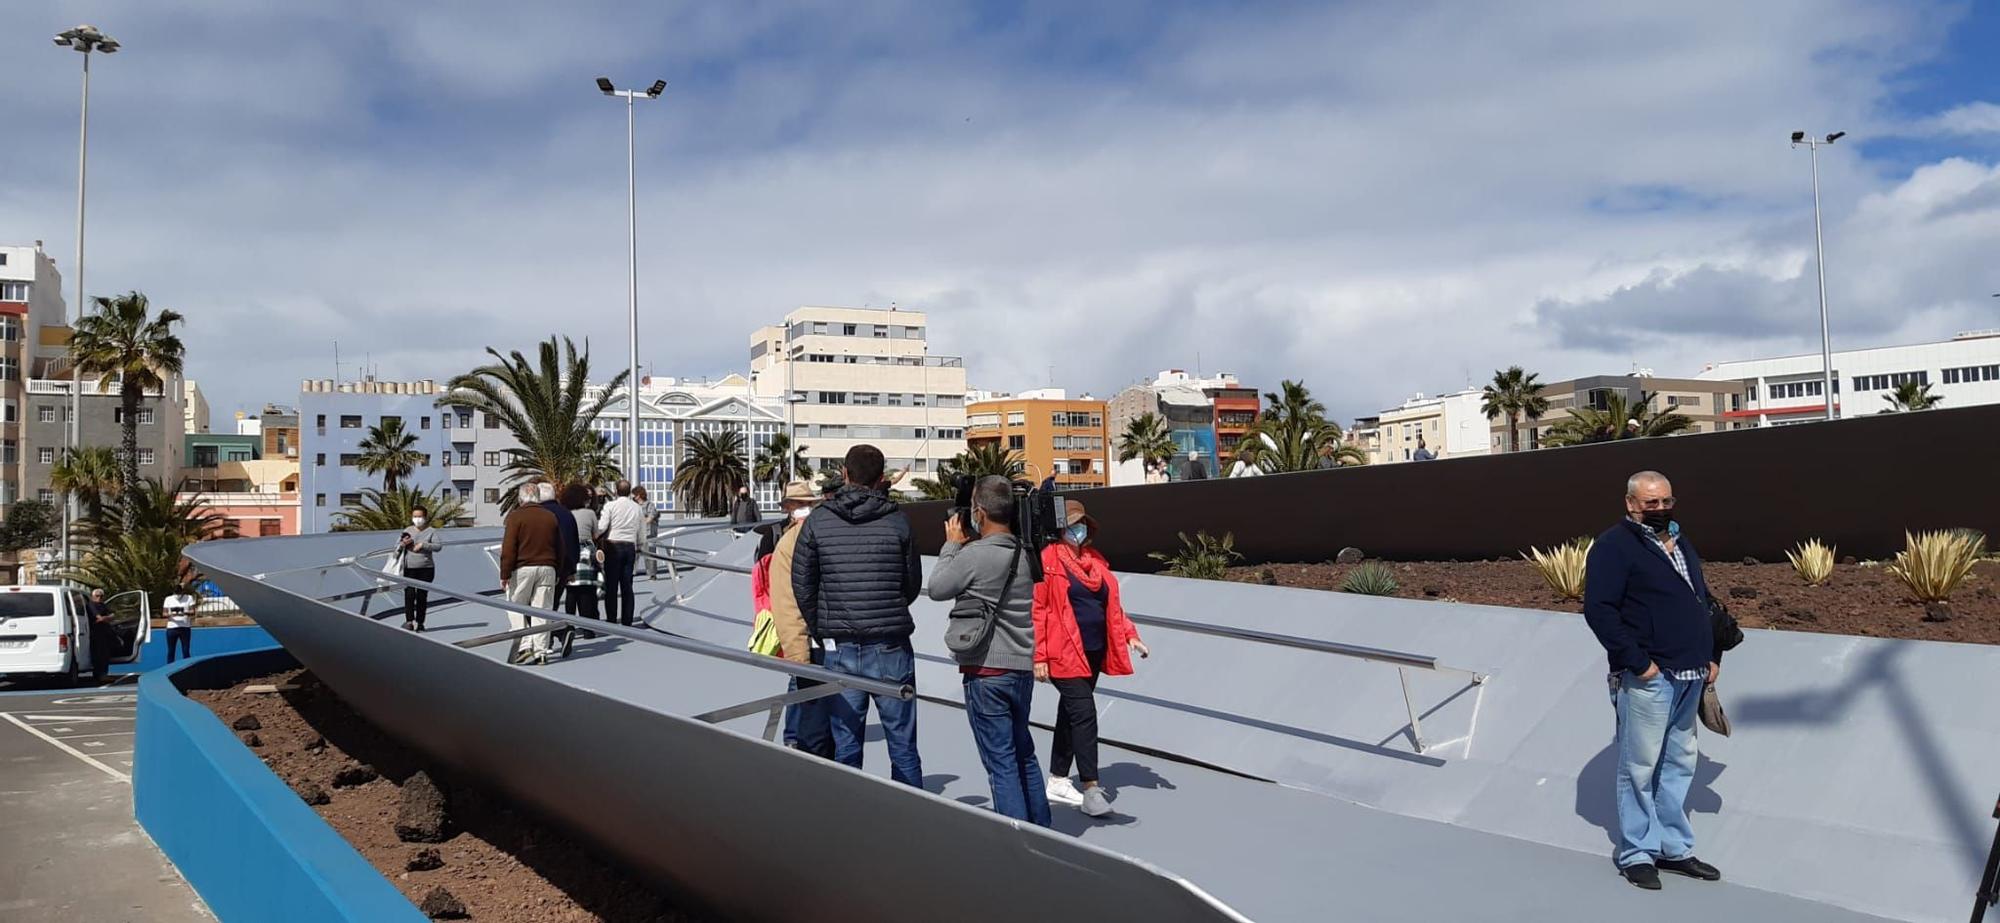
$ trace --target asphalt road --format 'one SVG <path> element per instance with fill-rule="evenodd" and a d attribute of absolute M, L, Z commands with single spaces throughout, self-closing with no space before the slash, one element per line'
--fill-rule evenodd
<path fill-rule="evenodd" d="M 136 708 L 130 679 L 108 688 L 0 693 L 0 918 L 13 923 L 70 923 L 76 921 L 179 923 L 214 919 L 133 818 L 130 784 Z"/>

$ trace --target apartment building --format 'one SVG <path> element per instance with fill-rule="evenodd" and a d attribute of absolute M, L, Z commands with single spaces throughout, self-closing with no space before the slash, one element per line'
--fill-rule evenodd
<path fill-rule="evenodd" d="M 1834 352 L 1833 401 L 1836 416 L 1867 415 L 1890 409 L 1886 397 L 1905 381 L 1931 385 L 1931 393 L 1941 398 L 1940 408 L 2000 403 L 2000 329 L 1962 332 L 1945 341 Z M 1723 362 L 1707 365 L 1696 377 L 1706 382 L 1733 381 L 1740 390 L 1740 401 L 1723 415 L 1734 429 L 1822 421 L 1826 407 L 1823 355 L 1818 354 Z"/>
<path fill-rule="evenodd" d="M 790 395 L 792 439 L 816 468 L 837 466 L 849 448 L 860 443 L 874 444 L 885 453 L 890 470 L 903 472 L 896 486 L 905 487 L 912 478 L 932 476 L 939 464 L 965 450 L 967 380 L 962 358 L 930 354 L 927 317 L 923 312 L 886 309 L 807 306 L 788 313 L 782 325 L 759 328 L 750 339 L 750 366 L 755 395 L 783 402 Z"/>
<path fill-rule="evenodd" d="M 299 469 L 297 458 L 265 458 L 261 434 L 187 433 L 183 456 L 186 461 L 178 488 L 183 500 L 198 498 L 203 508 L 221 515 L 226 527 L 241 537 L 264 537 L 300 534 Z"/>
<path fill-rule="evenodd" d="M 209 433 L 211 424 L 210 406 L 197 382 L 192 379 L 184 379 L 183 383 L 184 433 Z"/>
<path fill-rule="evenodd" d="M 1072 401 L 1062 389 L 1045 389 L 1008 396 L 997 396 L 966 407 L 966 435 L 968 446 L 997 445 L 1017 454 L 1027 467 L 1027 474 L 1037 482 L 1053 474 L 1060 488 L 1091 488 L 1109 485 L 1106 403 L 1086 396 Z"/>
<path fill-rule="evenodd" d="M 456 525 L 497 525 L 501 520 L 497 489 L 482 488 L 481 476 L 488 468 L 495 472 L 505 461 L 504 451 L 518 444 L 494 417 L 435 405 L 444 392 L 435 380 L 385 381 L 368 377 L 355 382 L 337 383 L 329 379 L 304 381 L 299 403 L 300 529 L 307 534 L 330 531 L 341 508 L 359 503 L 365 489 L 380 489 L 382 478 L 359 471 L 360 445 L 371 429 L 392 418 L 400 422 L 405 432 L 418 438 L 414 447 L 424 459 L 402 483 L 417 489 L 438 491 L 443 497 L 464 503 L 465 513 Z M 260 427 L 262 438 L 272 437 L 271 428 Z M 497 472 L 488 479 L 497 486 Z"/>
<path fill-rule="evenodd" d="M 1675 412 L 1694 421 L 1689 433 L 1707 433 L 1742 427 L 1741 420 L 1730 415 L 1742 407 L 1743 389 L 1739 382 L 1659 377 L 1643 370 L 1629 374 L 1590 376 L 1547 384 L 1540 395 L 1549 401 L 1549 409 L 1537 420 L 1520 420 L 1521 449 L 1538 449 L 1551 427 L 1570 416 L 1572 410 L 1582 406 L 1604 411 L 1613 395 L 1621 397 L 1629 408 L 1643 403 L 1653 415 Z M 1494 453 L 1506 452 L 1508 436 L 1505 416 L 1488 423 L 1490 444 Z"/>
<path fill-rule="evenodd" d="M 1233 374 L 1223 372 L 1211 377 L 1196 377 L 1180 369 L 1167 369 L 1150 381 L 1125 388 L 1107 402 L 1107 422 L 1110 440 L 1116 441 L 1133 420 L 1150 412 L 1162 417 L 1176 446 L 1176 459 L 1169 467 L 1169 478 L 1182 477 L 1189 453 L 1200 456 L 1209 477 L 1225 476 L 1235 459 L 1237 445 L 1255 421 L 1262 405 L 1255 388 L 1243 386 Z M 1137 459 L 1113 465 L 1110 483 L 1114 486 L 1144 483 L 1144 467 Z"/>
<path fill-rule="evenodd" d="M 1474 388 L 1461 391 L 1427 397 L 1420 392 L 1397 407 L 1384 410 L 1377 416 L 1370 464 L 1387 464 L 1417 460 L 1420 450 L 1437 459 L 1488 455 L 1488 422 L 1481 410 L 1482 392 Z"/>
<path fill-rule="evenodd" d="M 27 415 L 33 413 L 28 396 L 28 386 L 67 341 L 66 305 L 62 293 L 63 278 L 39 241 L 32 246 L 0 246 L 0 439 L 5 451 L 0 456 L 0 509 L 23 497 L 36 497 L 39 489 L 31 486 L 28 460 L 37 454 L 27 432 Z M 63 442 L 59 431 L 55 443 L 44 443 L 59 452 Z"/>
<path fill-rule="evenodd" d="M 1380 415 L 1356 418 L 1343 434 L 1343 443 L 1359 450 L 1365 459 L 1372 463 L 1379 455 L 1382 438 Z"/>

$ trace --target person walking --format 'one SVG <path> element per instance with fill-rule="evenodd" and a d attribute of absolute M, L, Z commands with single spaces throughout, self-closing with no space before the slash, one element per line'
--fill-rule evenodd
<path fill-rule="evenodd" d="M 101 587 L 92 590 L 89 598 L 85 605 L 93 677 L 97 683 L 102 684 L 108 681 L 110 663 L 119 645 L 111 610 L 106 601 L 106 594 Z"/>
<path fill-rule="evenodd" d="M 634 486 L 633 491 L 633 498 L 644 509 L 644 550 L 658 552 L 651 544 L 658 536 L 661 511 L 651 503 L 647 492 L 643 486 Z M 649 554 L 642 555 L 647 579 L 651 581 L 657 580 L 657 560 Z"/>
<path fill-rule="evenodd" d="M 403 558 L 403 576 L 415 580 L 435 583 L 436 571 L 434 554 L 442 549 L 438 530 L 429 525 L 427 508 L 421 506 L 412 507 L 410 524 L 399 537 L 398 549 Z M 404 593 L 404 629 L 419 632 L 424 630 L 428 607 L 428 590 L 405 586 Z"/>
<path fill-rule="evenodd" d="M 558 549 L 557 580 L 548 609 L 564 611 L 565 589 L 574 572 L 581 539 L 577 527 L 577 523 L 569 509 L 560 502 L 558 485 L 551 481 L 537 478 L 535 482 L 539 504 L 556 518 L 561 542 Z"/>
<path fill-rule="evenodd" d="M 1066 499 L 1063 541 L 1046 546 L 1041 554 L 1045 579 L 1034 588 L 1034 678 L 1052 684 L 1059 696 L 1046 789 L 1050 800 L 1076 806 L 1087 816 L 1102 817 L 1112 810 L 1098 775 L 1098 714 L 1093 695 L 1100 675 L 1124 676 L 1133 673 L 1132 652 L 1146 658 L 1150 653 L 1123 608 L 1115 575 L 1093 543 L 1099 527 L 1080 501 Z M 1073 760 L 1078 772 L 1077 783 L 1067 778 Z"/>
<path fill-rule="evenodd" d="M 1194 481 L 1208 479 L 1208 473 L 1198 451 L 1190 451 L 1187 456 L 1186 464 L 1184 468 L 1185 473 L 1183 480 Z"/>
<path fill-rule="evenodd" d="M 730 515 L 730 523 L 736 525 L 746 525 L 755 524 L 761 520 L 761 514 L 755 500 L 751 495 L 748 486 L 739 486 L 736 497 L 732 504 Z"/>
<path fill-rule="evenodd" d="M 570 614 L 593 620 L 599 620 L 598 599 L 598 576 L 601 557 L 596 548 L 597 514 L 590 506 L 591 490 L 580 482 L 572 482 L 563 488 L 560 495 L 562 504 L 574 520 L 578 537 L 577 559 L 565 583 L 566 611 Z M 594 631 L 585 630 L 582 637 L 593 638 L 597 636 Z"/>
<path fill-rule="evenodd" d="M 1016 503 L 1011 483 L 1004 476 L 981 477 L 973 489 L 971 519 L 976 535 L 968 535 L 958 515 L 948 516 L 944 527 L 946 539 L 931 573 L 928 592 L 932 600 L 953 602 L 944 642 L 960 666 L 965 712 L 989 782 L 993 810 L 1001 815 L 1045 827 L 1053 824 L 1044 779 L 1035 755 L 1029 715 L 1034 687 L 1036 636 L 1033 610 L 1034 580 L 1024 562 L 1030 552 L 1012 532 Z"/>
<path fill-rule="evenodd" d="M 176 662 L 176 648 L 180 657 L 191 658 L 192 617 L 197 601 L 187 585 L 178 586 L 174 595 L 168 596 L 163 605 L 167 623 L 167 663 Z"/>
<path fill-rule="evenodd" d="M 645 510 L 634 498 L 634 488 L 628 480 L 620 479 L 615 486 L 616 498 L 606 505 L 597 527 L 604 556 L 603 568 L 605 620 L 632 627 L 635 620 L 635 598 L 633 578 L 638 546 L 644 530 Z"/>
<path fill-rule="evenodd" d="M 501 588 L 509 601 L 522 606 L 548 609 L 552 606 L 562 543 L 560 528 L 555 515 L 539 504 L 539 485 L 531 482 L 519 488 L 516 507 L 504 520 L 500 559 Z M 546 632 L 515 639 L 509 649 L 509 663 L 546 662 L 549 640 Z M 510 628 L 516 630 L 533 627 L 535 620 L 523 614 L 509 611 Z"/>
<path fill-rule="evenodd" d="M 923 582 L 920 558 L 907 518 L 882 487 L 886 459 L 878 448 L 863 443 L 847 451 L 843 463 L 845 483 L 806 518 L 799 530 L 790 579 L 810 636 L 824 644 L 824 665 L 831 670 L 897 684 L 915 685 L 915 658 L 910 639 L 915 627 L 909 606 L 919 595 Z M 879 715 L 892 766 L 892 780 L 921 788 L 923 776 L 917 745 L 917 703 L 848 689 L 827 699 L 836 760 L 857 769 L 862 763 L 867 711 L 871 699 Z"/>
<path fill-rule="evenodd" d="M 1708 589 L 1697 553 L 1675 520 L 1676 499 L 1665 475 L 1643 470 L 1627 480 L 1624 519 L 1598 537 L 1587 558 L 1584 616 L 1608 656 L 1610 692 L 1616 715 L 1614 750 L 1617 762 L 1614 793 L 1619 830 L 1615 861 L 1625 880 L 1642 889 L 1659 890 L 1661 870 L 1711 882 L 1722 878 L 1717 868 L 1696 858 L 1686 801 L 1698 760 L 1696 722 L 1704 685 L 1717 679 Z"/>

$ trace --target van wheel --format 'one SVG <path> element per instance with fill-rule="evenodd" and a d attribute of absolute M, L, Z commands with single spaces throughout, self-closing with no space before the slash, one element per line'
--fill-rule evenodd
<path fill-rule="evenodd" d="M 69 658 L 67 669 L 61 680 L 61 685 L 67 688 L 74 688 L 79 684 L 80 674 L 80 665 L 73 655 Z"/>

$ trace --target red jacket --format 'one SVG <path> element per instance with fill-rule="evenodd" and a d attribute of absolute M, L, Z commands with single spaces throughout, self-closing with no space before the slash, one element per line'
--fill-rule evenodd
<path fill-rule="evenodd" d="M 1068 595 L 1072 569 L 1081 575 L 1101 572 L 1104 586 L 1108 587 L 1107 618 L 1107 645 L 1103 668 L 1104 675 L 1129 675 L 1133 672 L 1129 643 L 1139 635 L 1122 607 L 1118 583 L 1105 558 L 1095 549 L 1087 546 L 1079 553 L 1065 543 L 1055 543 L 1043 549 L 1044 580 L 1036 585 L 1033 606 L 1036 664 L 1048 664 L 1051 678 L 1089 678 L 1090 668 Z"/>

